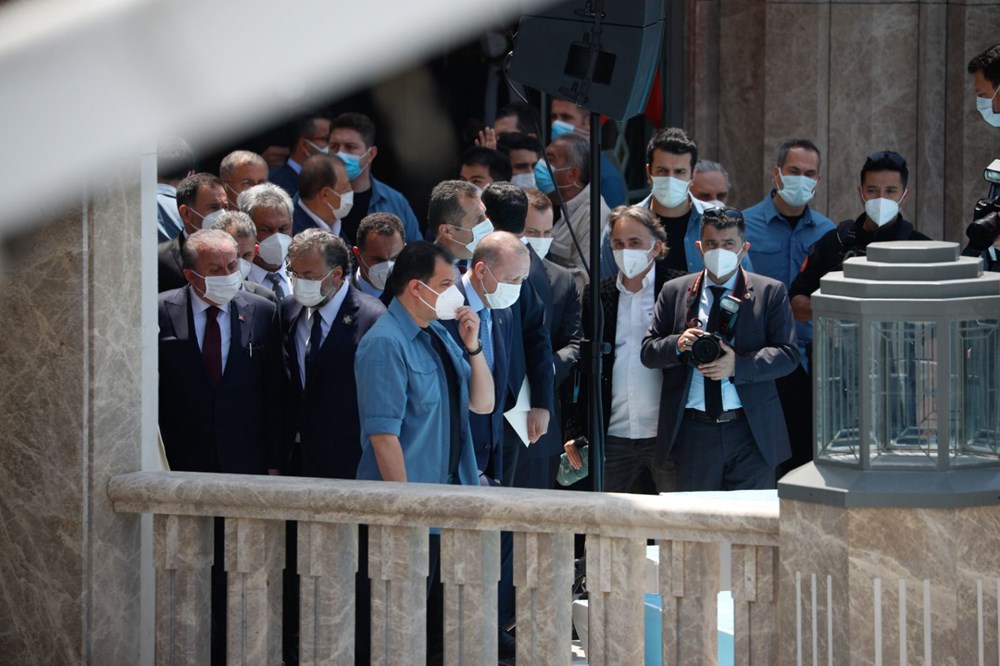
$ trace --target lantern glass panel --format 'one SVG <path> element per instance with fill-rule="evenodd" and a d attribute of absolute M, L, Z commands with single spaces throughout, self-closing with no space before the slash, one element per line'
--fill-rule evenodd
<path fill-rule="evenodd" d="M 996 462 L 1000 457 L 1000 319 L 985 319 L 951 322 L 952 344 L 951 371 L 950 452 L 954 466 Z"/>
<path fill-rule="evenodd" d="M 860 326 L 856 321 L 819 317 L 816 323 L 813 346 L 813 371 L 817 381 L 817 427 L 816 458 L 855 465 L 860 465 L 860 445 L 859 434 L 861 395 L 860 366 Z"/>

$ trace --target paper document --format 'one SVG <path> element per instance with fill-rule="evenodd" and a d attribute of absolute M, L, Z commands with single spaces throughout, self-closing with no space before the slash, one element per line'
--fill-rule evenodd
<path fill-rule="evenodd" d="M 530 444 L 528 433 L 527 417 L 531 408 L 530 401 L 530 390 L 526 378 L 523 383 L 518 395 L 516 403 L 511 409 L 504 413 L 505 418 L 518 435 L 526 447 Z"/>

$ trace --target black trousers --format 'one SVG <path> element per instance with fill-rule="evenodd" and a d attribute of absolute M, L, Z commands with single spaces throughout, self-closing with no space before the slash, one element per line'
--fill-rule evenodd
<path fill-rule="evenodd" d="M 677 490 L 681 492 L 759 489 L 773 488 L 775 484 L 774 469 L 767 464 L 756 444 L 746 418 L 719 424 L 700 421 L 685 415 L 671 453 L 677 472 Z"/>
<path fill-rule="evenodd" d="M 780 479 L 784 474 L 813 460 L 813 453 L 815 436 L 813 426 L 813 397 L 811 375 L 799 364 L 792 373 L 776 380 L 776 385 L 791 446 L 791 458 L 778 465 L 775 477 Z"/>

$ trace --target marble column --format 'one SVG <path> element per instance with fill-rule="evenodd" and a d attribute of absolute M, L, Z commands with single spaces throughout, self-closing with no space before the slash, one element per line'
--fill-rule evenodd
<path fill-rule="evenodd" d="M 500 577 L 500 533 L 495 531 L 443 530 L 441 536 L 441 582 L 444 587 L 444 657 L 447 664 L 491 664 L 497 662 L 498 654 L 497 632 L 498 584 Z"/>
<path fill-rule="evenodd" d="M 399 664 L 416 666 L 425 664 L 427 647 L 426 634 L 426 611 L 429 535 L 427 527 L 406 527 L 370 526 L 368 564 L 371 581 L 371 663 L 377 665 Z"/>
<path fill-rule="evenodd" d="M 143 351 L 156 321 L 143 312 L 143 298 L 155 298 L 155 264 L 143 267 L 144 243 L 154 252 L 156 228 L 142 229 L 143 210 L 155 212 L 155 199 L 143 199 L 140 186 L 140 159 L 126 163 L 122 177 L 106 180 L 99 191 L 78 195 L 68 208 L 54 212 L 47 201 L 36 202 L 40 221 L 15 237 L 4 238 L 0 263 L 0 471 L 0 622 L 0 653 L 4 662 L 22 664 L 134 664 L 140 661 L 140 516 L 114 513 L 105 491 L 111 476 L 141 469 L 141 441 L 152 434 L 144 419 L 155 412 L 155 396 L 145 391 L 144 373 L 155 366 L 155 345 L 151 365 Z"/>
<path fill-rule="evenodd" d="M 698 664 L 717 663 L 717 597 L 719 590 L 719 544 L 713 543 L 674 541 L 659 541 L 659 583 L 662 602 L 662 660 L 664 664 Z"/>
<path fill-rule="evenodd" d="M 569 644 L 572 638 L 572 590 L 574 570 L 574 536 L 570 533 L 514 533 L 514 584 L 516 589 L 517 647 L 517 663 L 524 665 L 556 665 L 570 662 Z"/>
<path fill-rule="evenodd" d="M 780 143 L 790 138 L 812 139 L 823 153 L 822 181 L 812 206 L 836 221 L 857 217 L 862 211 L 857 190 L 860 170 L 869 152 L 894 149 L 908 159 L 910 193 L 902 208 L 904 215 L 931 238 L 965 243 L 964 230 L 976 199 L 987 193 L 982 169 L 1000 154 L 1000 130 L 988 126 L 976 112 L 966 65 L 971 58 L 998 41 L 995 0 L 919 0 L 911 2 L 812 0 L 687 0 L 687 68 L 689 95 L 686 126 L 693 132 L 703 157 L 721 161 L 735 181 L 730 202 L 744 208 L 761 200 L 772 187 L 771 173 Z"/>
<path fill-rule="evenodd" d="M 587 566 L 588 612 L 588 661 L 596 665 L 637 665 L 643 663 L 644 629 L 644 590 L 646 561 L 644 539 L 620 538 L 588 535 L 586 559 Z"/>
<path fill-rule="evenodd" d="M 299 661 L 302 666 L 334 665 L 351 666 L 355 660 L 355 576 L 358 569 L 358 528 L 356 524 L 333 524 L 299 521 L 298 526 L 297 568 L 300 578 L 300 636 Z"/>
<path fill-rule="evenodd" d="M 161 666 L 196 666 L 209 663 L 211 656 L 211 570 L 214 555 L 213 548 L 214 525 L 211 517 L 156 515 L 154 519 L 154 563 L 156 570 L 156 665 Z"/>
<path fill-rule="evenodd" d="M 225 518 L 225 568 L 227 575 L 228 614 L 227 627 L 227 651 L 229 663 L 248 664 L 280 664 L 282 660 L 282 572 L 285 560 L 285 522 L 281 521 L 234 518 Z"/>

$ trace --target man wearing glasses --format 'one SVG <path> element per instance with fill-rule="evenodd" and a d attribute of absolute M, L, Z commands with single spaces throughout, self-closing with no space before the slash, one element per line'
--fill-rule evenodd
<path fill-rule="evenodd" d="M 710 208 L 703 212 L 700 241 L 696 244 L 706 269 L 667 282 L 659 293 L 650 330 L 641 343 L 641 361 L 645 367 L 664 370 L 657 435 L 657 465 L 673 460 L 677 471 L 677 491 L 762 489 L 774 487 L 776 466 L 790 456 L 790 446 L 774 381 L 793 371 L 800 362 L 793 319 L 785 287 L 778 281 L 740 268 L 740 262 L 751 246 L 746 240 L 746 227 L 742 213 L 734 208 Z"/>

